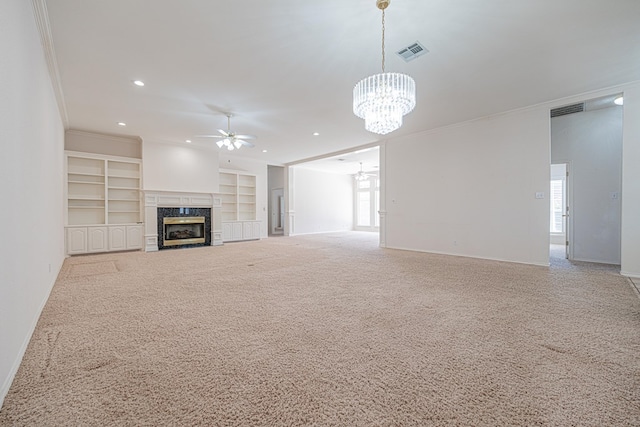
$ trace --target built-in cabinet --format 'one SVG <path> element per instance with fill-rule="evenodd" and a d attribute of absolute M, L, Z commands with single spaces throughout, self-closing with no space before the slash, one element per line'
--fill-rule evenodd
<path fill-rule="evenodd" d="M 76 254 L 141 249 L 143 245 L 143 230 L 141 218 L 141 160 L 74 152 L 66 152 L 66 174 L 67 180 L 65 201 L 66 205 L 66 238 L 67 254 Z"/>
<path fill-rule="evenodd" d="M 219 184 L 219 194 L 222 200 L 221 214 L 222 218 L 222 237 L 225 242 L 231 241 L 260 239 L 261 235 L 261 221 L 256 220 L 256 176 L 234 171 L 225 171 L 220 173 Z"/>

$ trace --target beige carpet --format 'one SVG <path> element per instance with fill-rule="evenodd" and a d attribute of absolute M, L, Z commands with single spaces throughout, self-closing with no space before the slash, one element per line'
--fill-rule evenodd
<path fill-rule="evenodd" d="M 0 425 L 32 426 L 181 425 L 236 426 L 640 426 L 640 301 L 627 280 L 609 267 L 556 260 L 552 268 L 380 249 L 373 233 L 343 233 L 267 240 L 214 247 L 144 253 L 107 254 L 70 258 L 64 265 L 0 415 Z"/>

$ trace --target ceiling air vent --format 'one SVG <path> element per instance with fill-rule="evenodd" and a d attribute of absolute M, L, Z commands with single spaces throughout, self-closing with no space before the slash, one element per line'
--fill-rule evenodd
<path fill-rule="evenodd" d="M 554 109 L 551 110 L 551 118 L 581 112 L 585 111 L 585 104 L 583 103 L 576 104 L 565 106 Z"/>
<path fill-rule="evenodd" d="M 407 62 L 408 62 L 420 56 L 429 52 L 421 43 L 416 41 L 416 42 L 396 52 L 397 54 Z"/>

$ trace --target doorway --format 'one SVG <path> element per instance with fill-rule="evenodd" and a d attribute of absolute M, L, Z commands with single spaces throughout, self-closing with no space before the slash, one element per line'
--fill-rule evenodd
<path fill-rule="evenodd" d="M 621 94 L 615 94 L 551 110 L 551 152 L 550 223 L 551 243 L 564 232 L 566 258 L 570 260 L 620 265 L 621 235 L 622 135 L 623 107 L 613 102 Z M 554 173 L 554 169 L 562 169 L 561 164 L 565 165 L 565 183 Z M 564 202 L 560 200 L 561 195 L 554 199 L 555 190 L 564 193 Z"/>
<path fill-rule="evenodd" d="M 284 192 L 283 188 L 280 188 L 271 190 L 271 198 L 270 202 L 271 210 L 271 228 L 270 233 L 273 235 L 280 235 L 284 234 L 284 219 L 285 211 L 284 196 Z"/>
<path fill-rule="evenodd" d="M 550 188 L 549 192 L 550 196 L 550 232 L 551 255 L 557 257 L 561 254 L 566 259 L 571 259 L 569 252 L 570 245 L 569 216 L 568 177 L 568 163 L 551 164 Z"/>
<path fill-rule="evenodd" d="M 380 190 L 380 181 L 377 173 L 368 175 L 365 179 L 356 179 L 354 186 L 354 230 L 359 231 L 379 231 Z"/>

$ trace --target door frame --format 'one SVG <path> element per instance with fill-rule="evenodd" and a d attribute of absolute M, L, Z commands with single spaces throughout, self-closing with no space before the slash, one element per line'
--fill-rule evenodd
<path fill-rule="evenodd" d="M 284 189 L 282 188 L 271 189 L 270 200 L 271 198 L 271 205 L 270 220 L 271 225 L 270 234 L 275 235 L 284 235 L 284 218 L 285 214 L 284 209 Z M 278 221 L 278 213 L 281 219 L 281 227 L 277 227 Z"/>
<path fill-rule="evenodd" d="M 573 197 L 571 181 L 571 174 L 572 168 L 571 161 L 563 160 L 552 163 L 552 165 L 565 165 L 565 176 L 564 180 L 565 188 L 565 205 L 563 211 L 563 221 L 565 240 L 564 238 L 565 254 L 565 258 L 569 260 L 573 260 Z M 551 203 L 551 198 L 548 202 Z"/>

